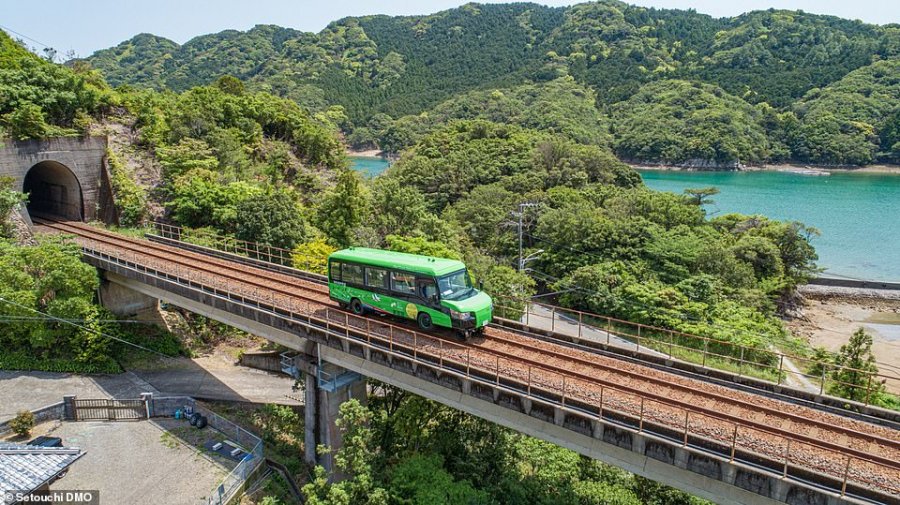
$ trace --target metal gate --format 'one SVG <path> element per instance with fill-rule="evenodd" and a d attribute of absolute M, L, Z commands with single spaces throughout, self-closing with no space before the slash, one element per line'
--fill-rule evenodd
<path fill-rule="evenodd" d="M 74 402 L 74 412 L 76 421 L 83 420 L 126 420 L 147 419 L 147 408 L 143 399 L 76 399 Z"/>

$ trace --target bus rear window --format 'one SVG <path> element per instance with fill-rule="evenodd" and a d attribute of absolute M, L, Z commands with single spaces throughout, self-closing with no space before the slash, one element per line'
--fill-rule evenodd
<path fill-rule="evenodd" d="M 330 266 L 331 281 L 341 281 L 341 262 L 332 262 Z"/>

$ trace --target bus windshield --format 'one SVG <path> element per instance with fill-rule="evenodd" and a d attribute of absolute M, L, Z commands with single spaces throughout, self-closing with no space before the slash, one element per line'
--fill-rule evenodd
<path fill-rule="evenodd" d="M 438 286 L 441 294 L 441 298 L 449 300 L 456 300 L 468 297 L 475 293 L 466 270 L 461 270 L 439 278 L 438 279 Z"/>

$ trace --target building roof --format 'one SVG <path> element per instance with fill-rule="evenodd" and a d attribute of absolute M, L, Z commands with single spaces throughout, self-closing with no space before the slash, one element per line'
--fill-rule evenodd
<path fill-rule="evenodd" d="M 84 454 L 82 450 L 78 448 L 32 446 L 5 442 L 0 442 L 0 498 L 7 491 L 31 491 L 37 489 L 63 471 Z"/>
<path fill-rule="evenodd" d="M 433 276 L 438 276 L 462 270 L 466 267 L 463 262 L 456 260 L 426 256 L 369 248 L 355 247 L 334 252 L 330 255 L 330 259 L 352 261 L 374 266 L 401 270 Z"/>

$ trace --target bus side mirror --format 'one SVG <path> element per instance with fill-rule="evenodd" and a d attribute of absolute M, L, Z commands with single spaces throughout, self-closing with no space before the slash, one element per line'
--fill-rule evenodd
<path fill-rule="evenodd" d="M 479 281 L 478 284 L 478 289 L 481 291 L 485 290 L 484 289 L 484 283 L 483 281 Z"/>
<path fill-rule="evenodd" d="M 431 295 L 431 299 L 433 303 L 437 304 L 439 300 L 439 297 L 437 293 Z"/>

